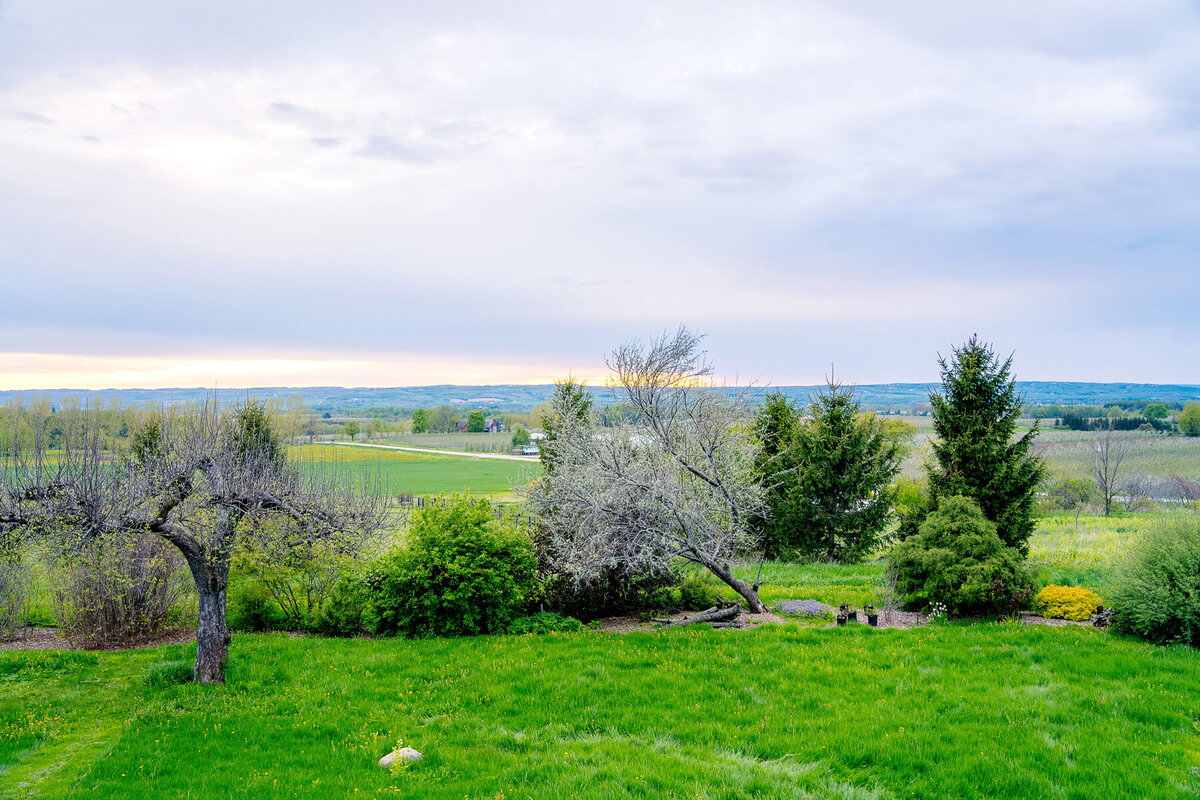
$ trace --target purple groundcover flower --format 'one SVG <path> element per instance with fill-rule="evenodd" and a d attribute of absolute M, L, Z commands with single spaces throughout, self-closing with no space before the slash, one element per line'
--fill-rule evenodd
<path fill-rule="evenodd" d="M 818 617 L 828 613 L 830 607 L 823 603 L 813 600 L 787 600 L 776 603 L 776 609 L 780 614 L 805 617 Z"/>

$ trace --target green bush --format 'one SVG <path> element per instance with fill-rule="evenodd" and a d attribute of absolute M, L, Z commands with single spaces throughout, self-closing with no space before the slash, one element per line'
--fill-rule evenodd
<path fill-rule="evenodd" d="M 315 629 L 323 634 L 334 636 L 355 636 L 366 632 L 371 628 L 369 611 L 370 597 L 362 577 L 357 574 L 345 574 L 333 587 L 327 599 L 316 616 Z"/>
<path fill-rule="evenodd" d="M 1160 523 L 1136 540 L 1123 563 L 1119 565 L 1110 594 L 1113 611 L 1112 625 L 1115 629 L 1159 643 L 1181 642 L 1194 646 L 1200 644 L 1200 520 L 1186 517 L 1175 517 Z"/>
<path fill-rule="evenodd" d="M 531 598 L 536 586 L 536 561 L 531 540 L 511 515 L 497 521 L 487 501 L 472 501 L 465 495 L 445 498 L 414 513 L 408 545 L 379 560 L 368 572 L 365 579 L 377 633 L 400 633 L 410 636 L 448 636 L 503 632 Z"/>
<path fill-rule="evenodd" d="M 910 607 L 922 607 L 935 602 L 944 603 L 953 614 L 979 614 L 1008 612 L 1023 605 L 1032 593 L 1031 581 L 1024 567 L 1021 555 L 1015 548 L 1005 546 L 998 535 L 996 525 L 987 519 L 975 501 L 960 495 L 941 498 L 937 507 L 920 526 L 917 533 L 900 542 L 892 553 L 892 566 L 896 576 L 897 587 Z"/>
<path fill-rule="evenodd" d="M 285 618 L 273 601 L 267 588 L 255 578 L 245 578 L 231 584 L 228 591 L 228 609 L 227 622 L 230 629 L 251 632 L 260 632 L 283 629 Z"/>
<path fill-rule="evenodd" d="M 710 583 L 704 580 L 703 575 L 692 573 L 684 576 L 680 583 L 680 605 L 686 610 L 705 610 L 718 604 L 718 589 Z"/>
<path fill-rule="evenodd" d="M 509 626 L 508 633 L 513 634 L 542 634 L 554 632 L 572 632 L 584 629 L 584 625 L 580 620 L 554 612 L 540 612 L 515 619 Z"/>
<path fill-rule="evenodd" d="M 319 629 L 321 611 L 335 586 L 342 577 L 359 566 L 357 550 L 348 548 L 341 542 L 335 544 L 330 542 L 284 543 L 281 537 L 262 537 L 251 541 L 237 553 L 233 563 L 233 576 L 255 581 L 265 591 L 274 609 L 271 615 L 270 628 L 294 631 L 311 631 Z"/>

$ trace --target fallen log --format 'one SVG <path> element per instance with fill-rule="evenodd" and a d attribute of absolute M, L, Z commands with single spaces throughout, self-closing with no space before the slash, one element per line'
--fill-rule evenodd
<path fill-rule="evenodd" d="M 727 608 L 712 607 L 691 617 L 678 620 L 655 619 L 652 621 L 660 623 L 665 627 L 675 627 L 699 623 L 730 623 L 738 617 L 742 610 L 740 606 L 735 605 Z"/>

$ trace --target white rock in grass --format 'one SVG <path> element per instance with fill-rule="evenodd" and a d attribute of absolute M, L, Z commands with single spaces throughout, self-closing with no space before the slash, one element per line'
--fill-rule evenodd
<path fill-rule="evenodd" d="M 410 747 L 404 747 L 388 753 L 379 760 L 379 766 L 383 768 L 389 768 L 398 763 L 409 763 L 418 761 L 423 758 L 422 754 L 418 751 Z"/>

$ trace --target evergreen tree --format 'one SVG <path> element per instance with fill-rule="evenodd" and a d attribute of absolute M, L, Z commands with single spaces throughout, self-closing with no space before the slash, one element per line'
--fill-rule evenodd
<path fill-rule="evenodd" d="M 557 463 L 558 455 L 555 443 L 557 431 L 562 425 L 563 419 L 566 415 L 571 415 L 580 420 L 584 420 L 590 412 L 593 400 L 584 388 L 584 383 L 575 381 L 573 377 L 568 376 L 565 380 L 556 380 L 556 387 L 549 404 L 550 408 L 546 412 L 543 419 L 544 438 L 539 442 L 539 452 L 544 471 L 547 475 L 552 473 Z"/>
<path fill-rule="evenodd" d="M 892 498 L 890 484 L 899 471 L 907 429 L 890 429 L 873 414 L 863 414 L 852 390 L 831 381 L 809 406 L 809 419 L 802 421 L 798 411 L 780 394 L 770 395 L 754 424 L 761 444 L 759 468 L 766 488 L 770 517 L 759 524 L 764 553 L 773 558 L 789 551 L 841 561 L 858 560 L 875 547 L 891 512 Z"/>
<path fill-rule="evenodd" d="M 890 515 L 892 502 L 891 483 L 898 473 L 903 452 L 899 441 L 888 434 L 883 423 L 873 414 L 863 414 L 852 390 L 830 380 L 826 387 L 809 406 L 809 418 L 796 430 L 795 443 L 796 480 L 789 494 L 789 508 L 803 534 L 801 549 L 830 560 L 847 561 L 859 560 L 874 548 Z"/>
<path fill-rule="evenodd" d="M 995 523 L 1001 540 L 1024 555 L 1028 554 L 1028 541 L 1034 529 L 1033 515 L 1037 490 L 1045 475 L 1044 465 L 1031 451 L 1039 426 L 1019 437 L 1014 436 L 1022 405 L 1011 376 L 1012 356 L 1001 363 L 990 347 L 974 336 L 961 348 L 954 349 L 951 361 L 939 357 L 943 389 L 930 395 L 935 436 L 931 445 L 935 461 L 927 466 L 932 507 L 941 498 L 962 495 L 976 500 L 987 518 Z M 910 523 L 920 524 L 921 519 L 911 519 Z"/>
<path fill-rule="evenodd" d="M 787 550 L 794 549 L 801 536 L 797 518 L 789 509 L 789 494 L 794 485 L 796 472 L 794 443 L 796 432 L 801 424 L 801 414 L 794 404 L 781 392 L 769 393 L 755 418 L 754 430 L 759 446 L 756 467 L 765 490 L 765 500 L 770 515 L 756 520 L 753 524 L 766 557 L 777 558 Z"/>

